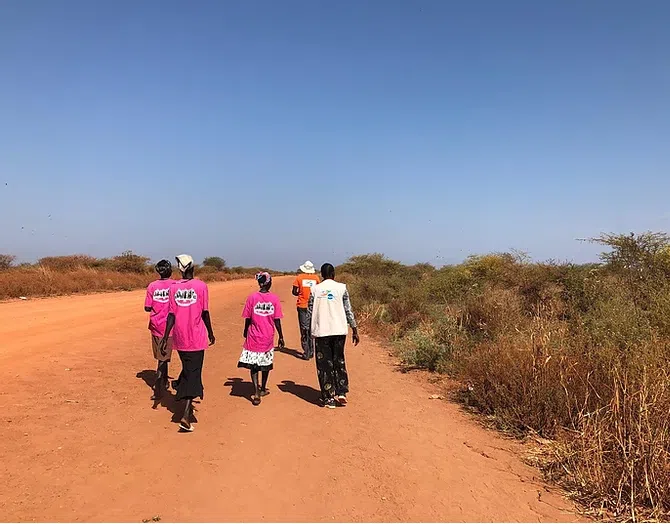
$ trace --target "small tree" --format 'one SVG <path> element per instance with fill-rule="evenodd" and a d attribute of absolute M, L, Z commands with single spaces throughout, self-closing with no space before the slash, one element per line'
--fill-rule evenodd
<path fill-rule="evenodd" d="M 214 256 L 216 257 L 209 257 L 205 258 L 203 262 L 203 266 L 215 268 L 218 271 L 223 271 L 226 267 L 226 262 L 223 258 Z"/>
<path fill-rule="evenodd" d="M 131 251 L 125 251 L 121 254 L 113 258 L 113 263 L 116 270 L 121 272 L 134 273 L 144 273 L 150 271 L 150 267 L 148 264 L 150 258 L 135 254 Z"/>
<path fill-rule="evenodd" d="M 15 256 L 6 254 L 0 254 L 0 270 L 8 269 L 13 266 L 14 262 L 16 258 Z"/>

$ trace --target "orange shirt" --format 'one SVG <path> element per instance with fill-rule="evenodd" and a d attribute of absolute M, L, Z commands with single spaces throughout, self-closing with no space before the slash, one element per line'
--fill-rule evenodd
<path fill-rule="evenodd" d="M 307 274 L 301 273 L 296 278 L 292 286 L 299 288 L 299 293 L 297 301 L 297 307 L 304 309 L 308 308 L 309 299 L 312 287 L 320 283 L 319 277 L 315 274 Z"/>

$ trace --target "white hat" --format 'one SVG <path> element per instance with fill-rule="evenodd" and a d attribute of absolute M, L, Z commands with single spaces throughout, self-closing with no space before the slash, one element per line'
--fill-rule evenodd
<path fill-rule="evenodd" d="M 176 256 L 176 260 L 179 268 L 179 270 L 183 272 L 193 265 L 193 259 L 190 255 L 184 254 Z"/>
<path fill-rule="evenodd" d="M 299 269 L 304 273 L 309 274 L 313 274 L 315 273 L 315 269 L 313 264 L 311 261 L 307 261 L 302 265 L 301 265 Z"/>

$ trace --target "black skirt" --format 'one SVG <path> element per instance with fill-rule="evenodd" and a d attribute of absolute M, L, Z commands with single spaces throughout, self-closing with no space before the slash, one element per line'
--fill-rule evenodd
<path fill-rule="evenodd" d="M 202 399 L 204 394 L 202 380 L 202 369 L 204 361 L 204 349 L 199 351 L 178 351 L 182 364 L 182 370 L 176 382 L 176 399 L 180 400 L 200 398 Z"/>

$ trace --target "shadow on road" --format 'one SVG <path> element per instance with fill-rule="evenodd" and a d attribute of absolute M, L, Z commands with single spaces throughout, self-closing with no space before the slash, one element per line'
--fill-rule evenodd
<path fill-rule="evenodd" d="M 179 423 L 184 409 L 183 403 L 176 400 L 174 393 L 170 390 L 164 391 L 162 397 L 158 400 L 153 401 L 152 409 L 158 409 L 159 406 L 164 408 L 172 414 L 172 419 L 170 420 L 174 423 Z M 155 384 L 156 376 L 156 370 L 144 370 L 137 373 L 135 377 L 142 379 L 152 391 Z M 197 410 L 197 406 L 200 402 L 194 399 L 193 403 L 194 411 Z M 193 421 L 197 422 L 194 412 Z M 169 379 L 173 377 L 168 376 Z"/>
<path fill-rule="evenodd" d="M 275 351 L 280 353 L 294 357 L 302 360 L 303 353 L 300 351 L 294 349 L 286 348 L 281 349 L 279 348 L 275 348 Z"/>
<path fill-rule="evenodd" d="M 319 401 L 321 392 L 309 386 L 298 384 L 292 381 L 286 381 L 286 380 L 277 386 L 282 392 L 291 394 L 299 398 L 304 401 L 314 405 L 320 405 Z"/>
<path fill-rule="evenodd" d="M 243 398 L 251 402 L 255 391 L 253 385 L 250 381 L 247 382 L 240 378 L 229 378 L 227 382 L 223 385 L 231 388 L 230 395 L 236 397 Z"/>
<path fill-rule="evenodd" d="M 153 389 L 156 379 L 156 370 L 150 370 L 146 369 L 141 371 L 136 374 L 136 378 L 140 378 L 145 382 L 148 387 Z"/>

